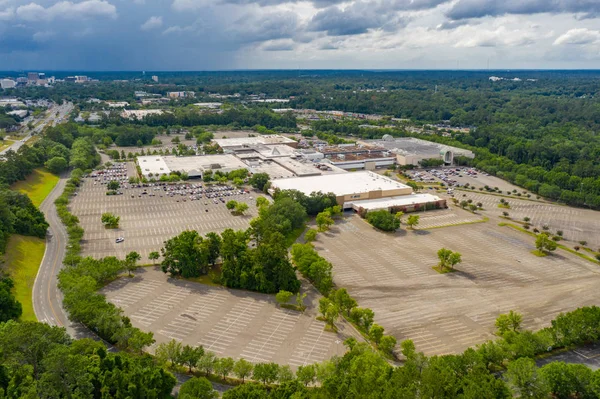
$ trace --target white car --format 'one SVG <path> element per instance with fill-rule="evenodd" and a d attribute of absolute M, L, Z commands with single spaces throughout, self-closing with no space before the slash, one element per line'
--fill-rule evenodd
<path fill-rule="evenodd" d="M 120 237 L 115 240 L 116 243 L 120 243 L 124 241 L 124 238 L 122 237 Z"/>

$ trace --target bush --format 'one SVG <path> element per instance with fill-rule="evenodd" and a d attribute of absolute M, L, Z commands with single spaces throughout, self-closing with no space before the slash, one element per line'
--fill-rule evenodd
<path fill-rule="evenodd" d="M 366 216 L 366 220 L 372 225 L 377 228 L 384 231 L 393 231 L 397 230 L 400 226 L 400 220 L 386 210 L 380 210 L 378 211 L 374 211 L 368 212 Z"/>

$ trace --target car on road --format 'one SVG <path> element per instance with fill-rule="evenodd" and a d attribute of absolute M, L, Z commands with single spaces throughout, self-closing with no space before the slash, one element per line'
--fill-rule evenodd
<path fill-rule="evenodd" d="M 119 237 L 114 241 L 117 243 L 121 243 L 125 240 L 124 239 L 123 237 Z"/>

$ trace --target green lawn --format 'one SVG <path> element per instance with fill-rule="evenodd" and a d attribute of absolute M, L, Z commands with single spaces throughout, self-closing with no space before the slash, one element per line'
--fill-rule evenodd
<path fill-rule="evenodd" d="M 32 301 L 32 291 L 35 279 L 45 251 L 45 240 L 35 237 L 29 237 L 18 235 L 12 235 L 9 240 L 4 258 L 5 262 L 4 267 L 12 278 L 15 284 L 14 291 L 16 298 L 22 305 L 23 309 L 21 320 L 32 321 L 37 320 L 34 313 Z"/>
<path fill-rule="evenodd" d="M 39 206 L 56 185 L 59 179 L 59 177 L 53 174 L 44 168 L 40 168 L 34 170 L 28 177 L 26 180 L 17 182 L 11 186 L 11 189 L 27 194 L 35 206 Z"/>
<path fill-rule="evenodd" d="M 0 143 L 0 151 L 4 150 L 13 144 L 15 142 L 12 140 L 6 139 L 1 142 Z"/>

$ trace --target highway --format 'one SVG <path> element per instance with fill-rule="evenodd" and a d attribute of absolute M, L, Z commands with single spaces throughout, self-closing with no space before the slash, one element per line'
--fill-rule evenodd
<path fill-rule="evenodd" d="M 16 151 L 28 140 L 34 135 L 40 134 L 47 125 L 53 126 L 67 119 L 69 114 L 73 108 L 73 103 L 67 103 L 63 105 L 54 105 L 47 110 L 45 115 L 41 122 L 36 125 L 24 138 L 17 140 L 9 147 L 0 152 L 0 156 L 10 150 Z M 26 118 L 22 123 L 26 126 L 28 122 L 33 121 L 33 118 Z"/>

